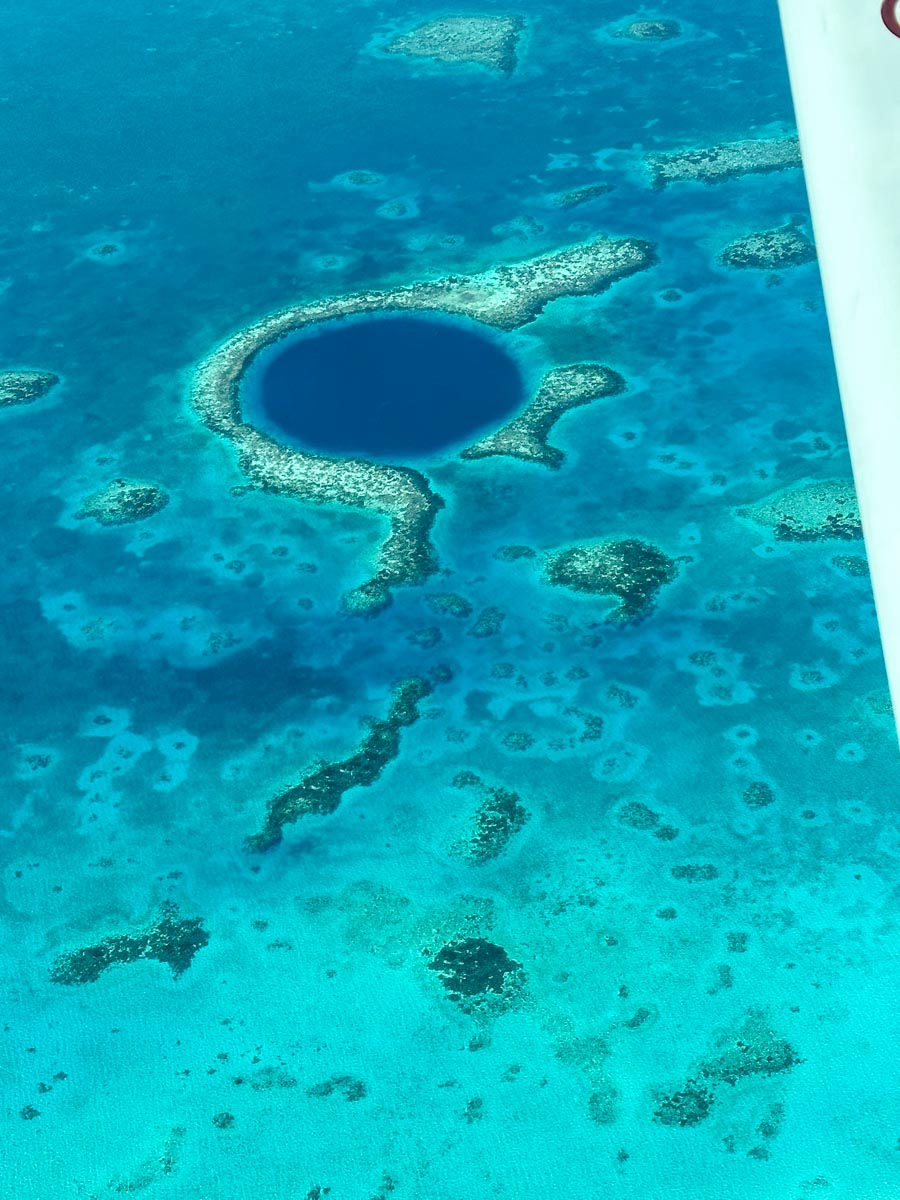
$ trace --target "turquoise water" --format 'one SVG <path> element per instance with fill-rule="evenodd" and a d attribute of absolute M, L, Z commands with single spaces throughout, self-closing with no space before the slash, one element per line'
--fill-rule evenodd
<path fill-rule="evenodd" d="M 809 219 L 799 170 L 651 188 L 645 153 L 784 135 L 793 119 L 774 2 L 732 11 L 708 0 L 662 4 L 649 15 L 678 20 L 682 36 L 658 43 L 614 36 L 639 15 L 606 0 L 518 8 L 526 23 L 512 74 L 384 54 L 389 37 L 437 14 L 368 4 L 68 5 L 42 0 L 8 17 L 5 42 L 0 368 L 36 367 L 62 377 L 43 400 L 0 410 L 4 436 L 2 951 L 3 1196 L 285 1200 L 542 1200 L 545 1196 L 621 1200 L 896 1200 L 900 1114 L 892 1055 L 897 1039 L 897 756 L 861 541 L 784 541 L 734 512 L 800 481 L 847 479 L 849 465 L 816 266 L 730 271 L 718 256 L 735 238 Z M 649 239 L 660 262 L 598 295 L 558 299 L 509 336 L 533 386 L 553 366 L 596 361 L 622 374 L 628 389 L 564 416 L 549 435 L 562 465 L 438 455 L 424 469 L 444 503 L 432 532 L 441 571 L 368 620 L 344 612 L 340 597 L 369 577 L 384 522 L 362 512 L 248 488 L 233 447 L 199 422 L 187 399 L 194 367 L 221 339 L 280 306 L 488 269 L 602 235 Z M 647 540 L 678 566 L 642 621 L 609 623 L 610 599 L 548 584 L 547 554 L 605 538 Z M 387 743 L 394 681 L 413 676 L 433 687 L 365 787 L 347 788 L 336 807 L 287 825 L 280 846 L 252 853 L 269 802 L 320 766 Z M 118 478 L 152 485 L 168 495 L 131 524 L 105 525 L 84 514 L 84 501 Z M 611 190 L 574 205 L 557 198 L 602 181 Z"/>

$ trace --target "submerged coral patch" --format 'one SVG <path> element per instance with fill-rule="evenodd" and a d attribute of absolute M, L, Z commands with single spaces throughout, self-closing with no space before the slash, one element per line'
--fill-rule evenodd
<path fill-rule="evenodd" d="M 771 530 L 776 540 L 790 542 L 816 542 L 828 540 L 855 540 L 863 537 L 857 500 L 852 481 L 831 479 L 804 483 L 782 490 L 752 505 L 736 509 L 736 515 L 757 525 Z"/>
<path fill-rule="evenodd" d="M 642 619 L 652 611 L 662 588 L 676 579 L 678 572 L 677 563 L 656 546 L 637 538 L 624 538 L 575 546 L 547 556 L 546 576 L 548 583 L 582 593 L 613 597 L 619 602 L 606 619 L 612 622 L 623 622 Z"/>
<path fill-rule="evenodd" d="M 671 40 L 677 38 L 681 35 L 681 28 L 678 22 L 670 19 L 652 19 L 634 21 L 618 30 L 616 36 L 638 41 L 652 41 L 657 42 Z"/>
<path fill-rule="evenodd" d="M 447 64 L 468 63 L 480 65 L 507 74 L 512 72 L 516 65 L 516 49 L 524 24 L 523 18 L 516 16 L 469 15 L 465 16 L 449 16 L 420 25 L 409 32 L 396 37 L 385 46 L 387 52 L 418 58 L 426 58 Z"/>
<path fill-rule="evenodd" d="M 59 383 L 59 377 L 51 372 L 29 369 L 0 371 L 0 408 L 27 405 L 40 399 Z"/>
<path fill-rule="evenodd" d="M 306 775 L 301 781 L 278 794 L 270 801 L 265 821 L 260 832 L 248 839 L 248 846 L 255 851 L 267 851 L 281 842 L 283 827 L 309 814 L 328 815 L 338 807 L 346 791 L 354 787 L 371 786 L 399 753 L 401 730 L 419 720 L 419 704 L 432 690 L 431 682 L 421 677 L 412 677 L 397 684 L 393 690 L 393 699 L 386 718 L 373 720 L 367 733 L 353 753 L 345 759 L 326 763 Z"/>
<path fill-rule="evenodd" d="M 625 381 L 618 373 L 607 367 L 587 363 L 556 368 L 546 375 L 535 398 L 519 416 L 498 430 L 464 450 L 460 455 L 464 460 L 495 456 L 508 456 L 554 468 L 561 466 L 565 456 L 562 451 L 550 445 L 547 440 L 551 429 L 566 412 L 599 399 L 616 395 L 625 390 Z"/>
<path fill-rule="evenodd" d="M 169 502 L 169 496 L 162 488 L 154 484 L 126 479 L 117 479 L 83 499 L 80 510 L 75 513 L 77 519 L 91 518 L 104 525 L 110 526 L 134 523 L 149 518 L 166 507 Z"/>
<path fill-rule="evenodd" d="M 190 966 L 196 952 L 209 942 L 209 934 L 202 926 L 202 918 L 178 919 L 178 907 L 167 901 L 160 906 L 160 915 L 150 926 L 136 934 L 123 934 L 109 936 L 94 944 L 61 955 L 54 964 L 50 974 L 52 982 L 67 985 L 83 984 L 96 981 L 105 971 L 116 965 L 130 963 L 143 959 L 152 959 L 169 965 L 175 978 L 180 977 Z"/>
<path fill-rule="evenodd" d="M 476 275 L 447 277 L 382 292 L 367 292 L 300 305 L 273 313 L 227 339 L 199 364 L 193 376 L 191 399 L 197 415 L 211 431 L 234 444 L 242 472 L 254 486 L 314 503 L 347 505 L 387 517 L 391 527 L 372 577 L 344 599 L 349 611 L 370 614 L 390 604 L 393 587 L 421 583 L 438 568 L 430 537 L 433 522 L 443 503 L 420 471 L 357 459 L 328 457 L 284 446 L 248 423 L 242 411 L 241 387 L 248 368 L 264 348 L 309 325 L 352 315 L 429 310 L 465 316 L 510 331 L 533 319 L 550 301 L 564 295 L 600 294 L 615 282 L 656 264 L 656 252 L 651 244 L 633 239 L 597 239 L 523 262 L 493 268 Z"/>

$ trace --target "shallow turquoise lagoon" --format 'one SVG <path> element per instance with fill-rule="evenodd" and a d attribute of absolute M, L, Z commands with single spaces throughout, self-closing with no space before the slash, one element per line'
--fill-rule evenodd
<path fill-rule="evenodd" d="M 892 1200 L 899 1194 L 897 750 L 810 232 L 774 1 L 735 7 L 695 0 L 632 11 L 611 0 L 479 5 L 467 35 L 486 65 L 394 52 L 460 45 L 460 26 L 418 27 L 471 12 L 356 3 L 82 4 L 38 0 L 8 16 L 4 41 L 0 370 L 48 372 L 2 383 L 3 671 L 0 1195 L 42 1200 L 139 1194 L 158 1200 Z M 310 501 L 313 478 L 349 488 L 345 465 L 305 459 L 197 408 L 198 367 L 229 338 L 276 311 L 358 297 L 425 295 L 429 286 L 522 364 L 525 405 L 498 455 L 460 457 L 457 444 L 372 477 L 382 509 Z M 515 312 L 504 269 L 606 238 L 632 246 L 641 263 L 604 289 L 578 272 L 540 298 L 544 267 L 514 276 L 532 298 Z M 345 601 L 397 549 L 401 579 L 379 611 L 351 613 Z M 434 524 L 412 521 L 424 488 Z"/>

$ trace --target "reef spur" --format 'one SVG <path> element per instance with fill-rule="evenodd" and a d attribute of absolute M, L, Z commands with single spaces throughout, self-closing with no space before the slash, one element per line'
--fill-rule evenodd
<path fill-rule="evenodd" d="M 443 503 L 422 473 L 412 469 L 360 460 L 327 457 L 283 445 L 246 422 L 241 411 L 241 384 L 248 367 L 261 351 L 293 332 L 313 324 L 357 315 L 428 310 L 468 317 L 502 330 L 513 330 L 534 319 L 549 301 L 564 296 L 601 293 L 615 282 L 656 264 L 654 246 L 641 240 L 600 238 L 522 262 L 498 266 L 477 274 L 451 276 L 383 291 L 363 292 L 280 309 L 226 339 L 196 366 L 191 387 L 191 401 L 196 414 L 211 431 L 235 445 L 242 474 L 256 487 L 319 504 L 335 504 L 358 508 L 389 518 L 390 532 L 380 549 L 372 578 L 345 596 L 345 607 L 352 612 L 370 615 L 390 604 L 392 588 L 421 583 L 438 568 L 429 533 Z"/>

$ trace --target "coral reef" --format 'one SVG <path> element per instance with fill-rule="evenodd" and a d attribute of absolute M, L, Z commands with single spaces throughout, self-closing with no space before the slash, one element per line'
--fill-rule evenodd
<path fill-rule="evenodd" d="M 209 934 L 202 928 L 202 918 L 178 919 L 177 905 L 167 902 L 160 906 L 160 915 L 150 926 L 136 934 L 111 935 L 94 944 L 58 956 L 49 976 L 53 982 L 66 985 L 83 984 L 96 981 L 103 972 L 116 965 L 129 963 L 144 959 L 153 959 L 169 965 L 175 978 L 179 977 L 188 969 L 196 952 L 209 942 Z"/>
<path fill-rule="evenodd" d="M 103 525 L 110 526 L 127 524 L 145 520 L 165 508 L 169 502 L 169 496 L 163 489 L 154 484 L 126 479 L 116 479 L 104 487 L 84 498 L 80 510 L 74 514 L 77 519 L 91 518 Z"/>
<path fill-rule="evenodd" d="M 617 815 L 619 822 L 629 827 L 637 830 L 646 831 L 657 828 L 660 822 L 660 815 L 641 802 L 633 801 L 624 805 Z"/>
<path fill-rule="evenodd" d="M 743 802 L 753 809 L 758 809 L 771 805 L 776 799 L 774 791 L 768 783 L 761 781 L 754 781 L 747 786 L 742 795 Z"/>
<path fill-rule="evenodd" d="M 700 1084 L 694 1079 L 688 1079 L 681 1090 L 666 1096 L 660 1096 L 660 1106 L 653 1115 L 660 1124 L 667 1126 L 689 1127 L 697 1125 L 707 1118 L 715 1099 L 713 1092 Z"/>
<path fill-rule="evenodd" d="M 519 416 L 490 435 L 462 451 L 460 457 L 466 460 L 494 456 L 508 456 L 558 469 L 565 457 L 562 451 L 549 445 L 547 440 L 550 430 L 566 412 L 598 399 L 615 395 L 625 390 L 625 381 L 617 372 L 597 364 L 583 363 L 554 369 L 545 376 L 537 395 Z"/>
<path fill-rule="evenodd" d="M 632 22 L 617 31 L 616 36 L 640 41 L 665 41 L 677 38 L 681 35 L 681 28 L 677 21 L 669 19 L 655 19 L 651 20 L 641 20 Z"/>
<path fill-rule="evenodd" d="M 791 223 L 780 228 L 756 232 L 737 239 L 724 248 L 719 257 L 724 265 L 734 268 L 747 268 L 765 270 L 783 269 L 816 260 L 816 252 L 813 244 L 800 228 Z"/>
<path fill-rule="evenodd" d="M 855 491 L 852 481 L 830 479 L 799 484 L 778 492 L 752 505 L 736 509 L 736 515 L 765 528 L 771 529 L 776 540 L 791 542 L 817 542 L 831 539 L 842 540 L 855 540 L 863 537 Z"/>
<path fill-rule="evenodd" d="M 719 875 L 718 869 L 713 864 L 682 864 L 671 867 L 671 874 L 674 879 L 690 882 L 708 882 L 716 879 Z"/>
<path fill-rule="evenodd" d="M 366 1097 L 367 1093 L 367 1087 L 364 1081 L 348 1075 L 334 1075 L 328 1079 L 307 1089 L 307 1095 L 316 1098 L 326 1098 L 338 1092 L 349 1102 L 356 1102 Z"/>
<path fill-rule="evenodd" d="M 735 1033 L 726 1035 L 717 1040 L 714 1054 L 704 1060 L 700 1067 L 700 1074 L 714 1084 L 724 1083 L 734 1086 L 739 1080 L 757 1075 L 768 1076 L 788 1071 L 803 1061 L 787 1041 L 772 1029 L 763 1013 L 751 1010 L 742 1025 Z"/>
<path fill-rule="evenodd" d="M 454 786 L 462 788 L 477 788 L 481 794 L 481 800 L 472 822 L 471 832 L 451 847 L 452 852 L 476 864 L 482 864 L 499 856 L 506 848 L 513 837 L 524 828 L 530 817 L 528 810 L 521 804 L 519 794 L 503 787 L 490 787 L 479 777 L 470 772 L 458 774 L 454 781 Z"/>
<path fill-rule="evenodd" d="M 520 16 L 467 15 L 446 17 L 423 24 L 404 34 L 395 37 L 385 48 L 388 52 L 419 58 L 428 58 L 446 64 L 467 63 L 477 64 L 507 74 L 512 72 L 516 65 L 516 47 L 525 24 Z"/>
<path fill-rule="evenodd" d="M 464 1011 L 471 1014 L 490 1012 L 496 1014 L 511 1006 L 519 996 L 524 986 L 524 974 L 521 964 L 512 959 L 502 947 L 482 937 L 463 937 L 448 942 L 436 953 L 428 966 L 438 974 L 450 998 Z"/>
<path fill-rule="evenodd" d="M 505 618 L 505 613 L 496 606 L 489 606 L 481 611 L 472 627 L 466 632 L 471 636 L 478 638 L 484 638 L 497 635 L 501 631 Z"/>
<path fill-rule="evenodd" d="M 772 172 L 801 166 L 799 143 L 796 135 L 721 144 L 710 147 L 654 154 L 646 157 L 654 188 L 660 188 L 674 182 L 689 181 L 716 183 L 747 174 Z"/>
<path fill-rule="evenodd" d="M 59 383 L 59 377 L 53 373 L 30 369 L 0 371 L 0 408 L 30 404 L 46 395 L 51 389 Z"/>
<path fill-rule="evenodd" d="M 534 318 L 549 301 L 564 295 L 597 294 L 623 278 L 656 264 L 656 254 L 649 242 L 600 238 L 523 262 L 496 267 L 472 276 L 452 276 L 383 292 L 370 292 L 329 299 L 276 311 L 228 338 L 195 368 L 190 397 L 197 415 L 210 430 L 234 444 L 242 472 L 254 486 L 318 504 L 336 504 L 359 508 L 388 518 L 391 526 L 373 577 L 344 599 L 348 611 L 368 615 L 389 605 L 393 587 L 421 583 L 438 568 L 429 533 L 443 502 L 419 471 L 359 460 L 331 458 L 284 446 L 243 421 L 239 392 L 246 369 L 261 351 L 299 328 L 345 316 L 386 311 L 434 310 L 466 316 L 511 331 Z"/>
<path fill-rule="evenodd" d="M 764 1013 L 751 1009 L 740 1027 L 735 1033 L 723 1035 L 716 1040 L 712 1054 L 704 1059 L 679 1091 L 659 1098 L 661 1103 L 654 1115 L 659 1124 L 685 1126 L 700 1124 L 708 1116 L 716 1095 L 716 1089 L 723 1085 L 736 1086 L 741 1080 L 757 1076 L 767 1077 L 789 1071 L 803 1061 L 788 1042 L 772 1029 Z"/>
<path fill-rule="evenodd" d="M 612 189 L 612 185 L 606 182 L 599 182 L 556 194 L 554 201 L 556 206 L 565 209 L 575 207 L 598 198 L 609 193 Z"/>
<path fill-rule="evenodd" d="M 473 611 L 473 607 L 470 601 L 454 593 L 432 593 L 425 596 L 425 604 L 437 615 L 448 615 L 460 618 L 465 618 L 471 615 Z"/>
<path fill-rule="evenodd" d="M 642 619 L 652 611 L 662 587 L 672 582 L 678 575 L 677 563 L 656 546 L 636 538 L 625 538 L 575 546 L 547 556 L 546 577 L 549 583 L 579 592 L 615 598 L 620 602 L 606 618 L 609 622 L 623 622 Z"/>
<path fill-rule="evenodd" d="M 270 801 L 265 821 L 260 832 L 248 838 L 248 846 L 255 851 L 266 851 L 281 843 L 283 826 L 293 823 L 306 814 L 328 815 L 337 808 L 346 792 L 352 788 L 371 786 L 399 753 L 401 730 L 419 720 L 419 703 L 432 692 L 432 684 L 422 677 L 411 677 L 394 686 L 392 702 L 386 718 L 373 720 L 366 734 L 355 751 L 345 759 L 325 763 L 309 773 L 298 783 L 281 792 Z"/>

